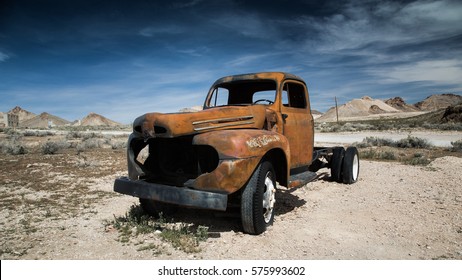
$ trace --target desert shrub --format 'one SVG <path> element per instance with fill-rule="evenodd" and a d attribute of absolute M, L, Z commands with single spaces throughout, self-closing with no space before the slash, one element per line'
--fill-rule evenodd
<path fill-rule="evenodd" d="M 415 153 L 413 157 L 409 159 L 404 161 L 404 163 L 411 165 L 428 165 L 431 161 L 422 154 L 420 153 Z"/>
<path fill-rule="evenodd" d="M 394 152 L 392 151 L 379 151 L 371 149 L 366 150 L 360 151 L 360 158 L 366 159 L 370 159 L 389 160 L 396 160 L 397 158 Z"/>
<path fill-rule="evenodd" d="M 361 142 L 353 144 L 359 148 L 376 147 L 380 147 L 384 146 L 400 148 L 429 148 L 433 146 L 428 140 L 421 138 L 410 136 L 406 137 L 408 138 L 404 138 L 397 141 L 385 138 L 371 137 L 366 137 Z"/>
<path fill-rule="evenodd" d="M 363 159 L 373 159 L 375 158 L 377 153 L 372 149 L 368 149 L 368 150 L 359 151 L 360 158 Z"/>
<path fill-rule="evenodd" d="M 381 153 L 380 158 L 380 159 L 389 160 L 396 160 L 396 156 L 394 152 L 390 151 L 385 151 Z"/>
<path fill-rule="evenodd" d="M 399 148 L 428 148 L 432 147 L 432 146 L 428 140 L 421 138 L 410 136 L 406 137 L 408 138 L 404 138 L 397 141 L 395 145 Z"/>
<path fill-rule="evenodd" d="M 4 133 L 7 135 L 12 136 L 16 136 L 14 135 L 18 136 L 22 134 L 17 130 L 10 128 L 5 128 Z"/>
<path fill-rule="evenodd" d="M 127 141 L 125 140 L 117 140 L 111 139 L 110 142 L 111 148 L 115 150 L 118 149 L 125 149 L 127 146 Z"/>
<path fill-rule="evenodd" d="M 15 131 L 11 129 L 9 131 L 14 132 L 9 134 L 8 135 L 7 139 L 1 142 L 0 145 L 0 149 L 4 154 L 15 155 L 19 155 L 28 153 L 24 145 L 21 141 L 22 136 L 16 131 Z"/>
<path fill-rule="evenodd" d="M 355 143 L 355 145 L 359 148 L 372 147 L 376 146 L 374 147 L 388 146 L 393 147 L 395 142 L 393 140 L 385 138 L 373 137 L 366 137 L 359 143 Z"/>
<path fill-rule="evenodd" d="M 59 149 L 59 147 L 57 143 L 52 141 L 48 141 L 44 143 L 41 148 L 43 154 L 55 154 Z"/>
<path fill-rule="evenodd" d="M 23 132 L 23 136 L 28 137 L 34 136 L 37 137 L 41 137 L 54 136 L 55 134 L 55 132 L 43 130 L 27 130 Z"/>
<path fill-rule="evenodd" d="M 71 131 L 67 133 L 66 138 L 69 139 L 81 139 L 86 140 L 94 138 L 102 138 L 105 136 L 101 133 L 92 132 L 78 131 Z"/>
<path fill-rule="evenodd" d="M 107 140 L 94 138 L 89 138 L 84 140 L 76 146 L 78 151 L 82 151 L 90 149 L 95 149 L 104 147 L 102 146 L 107 143 Z"/>
<path fill-rule="evenodd" d="M 18 155 L 25 154 L 28 152 L 27 151 L 23 144 L 18 141 L 14 141 L 2 141 L 0 144 L 0 151 L 1 149 L 2 153 L 12 155 Z"/>
<path fill-rule="evenodd" d="M 42 154 L 49 155 L 55 154 L 62 149 L 65 149 L 70 147 L 70 145 L 68 142 L 62 141 L 57 142 L 55 141 L 46 141 L 41 147 Z"/>
<path fill-rule="evenodd" d="M 451 142 L 452 148 L 451 150 L 457 152 L 462 152 L 462 139 L 458 140 L 453 142 Z"/>

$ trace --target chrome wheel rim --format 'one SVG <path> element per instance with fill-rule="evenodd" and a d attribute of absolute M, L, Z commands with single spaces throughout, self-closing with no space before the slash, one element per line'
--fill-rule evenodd
<path fill-rule="evenodd" d="M 273 211 L 274 210 L 275 198 L 276 189 L 274 185 L 273 181 L 271 178 L 271 174 L 269 171 L 266 175 L 264 185 L 265 183 L 265 189 L 263 195 L 263 214 L 265 222 L 265 223 L 269 223 L 272 217 Z"/>
<path fill-rule="evenodd" d="M 358 177 L 359 169 L 359 159 L 357 154 L 356 153 L 353 159 L 352 170 L 352 175 L 353 181 L 356 181 Z"/>

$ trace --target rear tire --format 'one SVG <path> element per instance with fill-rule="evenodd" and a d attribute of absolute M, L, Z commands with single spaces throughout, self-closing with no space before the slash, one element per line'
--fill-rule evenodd
<path fill-rule="evenodd" d="M 342 175 L 342 169 L 345 153 L 345 149 L 342 147 L 334 147 L 330 165 L 331 169 L 331 176 L 332 180 L 336 182 L 341 183 L 343 182 Z"/>
<path fill-rule="evenodd" d="M 260 164 L 257 168 L 242 192 L 241 203 L 241 218 L 244 232 L 257 235 L 266 231 L 267 227 L 273 223 L 274 217 L 274 211 L 276 187 L 275 172 L 271 162 L 265 161 Z"/>
<path fill-rule="evenodd" d="M 179 208 L 175 205 L 162 202 L 149 199 L 139 198 L 140 203 L 142 210 L 151 216 L 158 218 L 159 218 L 161 214 L 161 212 L 163 217 L 171 215 L 175 213 L 178 209 Z"/>
<path fill-rule="evenodd" d="M 357 182 L 359 174 L 359 156 L 358 151 L 356 147 L 348 147 L 345 153 L 342 169 L 343 175 L 342 174 L 343 179 L 343 183 L 348 184 L 352 184 L 356 182 Z"/>

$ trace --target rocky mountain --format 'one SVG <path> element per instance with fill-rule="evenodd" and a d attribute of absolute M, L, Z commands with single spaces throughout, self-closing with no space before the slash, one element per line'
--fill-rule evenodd
<path fill-rule="evenodd" d="M 446 108 L 450 106 L 454 106 L 458 104 L 462 103 L 462 96 L 450 93 L 446 93 L 448 94 L 438 94 L 432 95 L 426 98 L 426 99 L 415 104 L 415 107 L 423 111 L 432 111 Z"/>
<path fill-rule="evenodd" d="M 33 113 L 23 109 L 21 107 L 17 106 L 15 107 L 6 113 L 10 114 L 12 113 L 18 115 L 19 121 L 19 123 L 33 118 L 37 116 L 37 115 Z"/>
<path fill-rule="evenodd" d="M 50 114 L 46 112 L 44 112 L 39 115 L 24 121 L 20 121 L 19 125 L 20 127 L 31 128 L 48 128 L 57 126 L 61 126 L 69 124 L 70 122 L 59 117 Z"/>
<path fill-rule="evenodd" d="M 445 123 L 451 122 L 452 123 L 462 123 L 462 103 L 459 104 L 454 106 L 448 106 L 445 110 L 444 108 L 444 113 L 441 119 L 442 122 Z"/>
<path fill-rule="evenodd" d="M 392 98 L 385 100 L 385 103 L 389 105 L 398 110 L 405 112 L 412 112 L 419 111 L 419 109 L 414 105 L 407 104 L 401 97 L 395 97 L 393 98 Z"/>
<path fill-rule="evenodd" d="M 122 124 L 118 123 L 103 116 L 95 113 L 90 113 L 80 121 L 80 125 L 83 126 L 122 126 Z"/>
<path fill-rule="evenodd" d="M 345 104 L 338 106 L 338 112 L 339 118 L 359 117 L 363 117 L 375 114 L 391 113 L 395 113 L 399 112 L 399 110 L 385 103 L 384 101 L 376 99 L 372 99 L 371 97 L 366 96 L 359 99 L 354 99 L 350 101 Z M 317 119 L 319 121 L 332 121 L 336 120 L 336 108 L 332 106 L 327 112 Z"/>

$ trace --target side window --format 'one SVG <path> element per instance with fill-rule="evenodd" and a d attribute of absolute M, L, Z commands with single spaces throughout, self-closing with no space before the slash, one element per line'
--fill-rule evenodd
<path fill-rule="evenodd" d="M 285 83 L 283 89 L 283 93 L 282 98 L 283 106 L 287 107 L 298 108 L 306 108 L 307 104 L 306 99 L 305 89 L 303 85 L 302 84 L 294 83 Z"/>
<path fill-rule="evenodd" d="M 211 107 L 221 106 L 228 105 L 229 91 L 228 89 L 221 87 L 216 87 L 213 92 L 208 106 Z"/>

